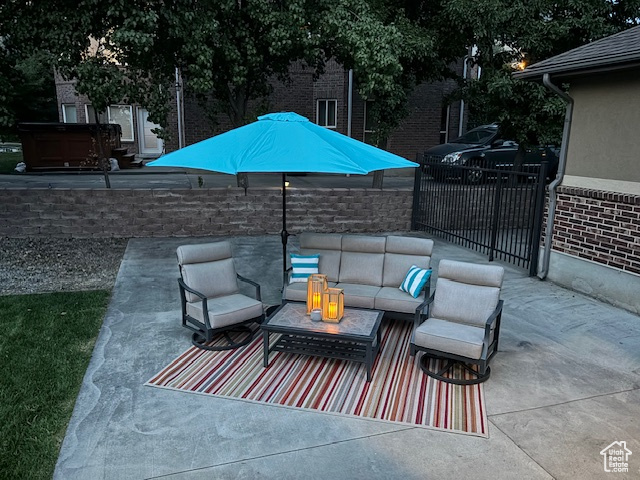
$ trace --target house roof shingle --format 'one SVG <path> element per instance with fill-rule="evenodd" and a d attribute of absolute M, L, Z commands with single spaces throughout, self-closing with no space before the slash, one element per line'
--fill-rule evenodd
<path fill-rule="evenodd" d="M 593 73 L 603 71 L 615 70 L 640 66 L 640 25 L 576 48 L 529 66 L 522 71 L 512 74 L 517 79 L 535 79 L 541 77 L 546 73 L 561 77 L 584 73 Z"/>

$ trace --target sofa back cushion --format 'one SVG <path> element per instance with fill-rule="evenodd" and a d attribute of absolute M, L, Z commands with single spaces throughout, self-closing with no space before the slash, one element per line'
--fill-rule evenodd
<path fill-rule="evenodd" d="M 341 259 L 342 234 L 326 234 L 305 232 L 299 235 L 300 251 L 302 255 L 320 254 L 318 272 L 327 276 L 328 281 L 334 282 L 338 282 Z"/>
<path fill-rule="evenodd" d="M 375 237 L 351 235 L 344 235 L 342 241 L 342 255 L 340 269 L 339 282 L 376 286 L 382 286 L 384 255 L 386 241 L 386 237 Z"/>
<path fill-rule="evenodd" d="M 209 298 L 232 294 L 238 292 L 237 276 L 232 256 L 231 245 L 228 241 L 196 245 L 186 245 L 178 247 L 177 252 L 178 261 L 182 278 L 187 285 Z M 186 291 L 186 298 L 188 302 L 199 301 L 198 297 Z"/>
<path fill-rule="evenodd" d="M 421 238 L 393 236 L 388 236 L 386 241 L 385 254 L 383 273 L 383 282 L 382 286 L 399 287 L 403 281 L 410 267 L 414 265 L 427 270 L 430 266 L 431 255 L 433 248 L 433 240 Z"/>

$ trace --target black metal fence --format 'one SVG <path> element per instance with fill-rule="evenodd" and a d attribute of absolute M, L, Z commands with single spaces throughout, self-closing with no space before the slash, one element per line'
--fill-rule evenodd
<path fill-rule="evenodd" d="M 528 269 L 531 276 L 536 275 L 544 205 L 547 166 L 544 162 L 538 172 L 518 172 L 510 170 L 487 169 L 474 166 L 462 166 L 444 165 L 439 159 L 431 157 L 427 159 L 417 158 L 422 167 L 416 169 L 413 200 L 412 229 L 427 232 L 487 254 L 490 260 L 498 258 Z"/>

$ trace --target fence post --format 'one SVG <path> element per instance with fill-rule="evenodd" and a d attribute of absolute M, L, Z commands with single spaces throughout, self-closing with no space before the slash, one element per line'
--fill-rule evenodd
<path fill-rule="evenodd" d="M 421 191 L 422 175 L 422 164 L 420 161 L 420 153 L 416 153 L 416 162 L 420 165 L 415 168 L 414 175 L 413 201 L 412 205 L 411 226 L 411 230 L 417 230 L 417 225 L 418 221 L 420 204 L 419 199 Z"/>
<path fill-rule="evenodd" d="M 536 201 L 534 213 L 534 221 L 532 231 L 532 235 L 530 243 L 531 249 L 529 272 L 529 276 L 535 276 L 538 271 L 538 262 L 542 225 L 542 219 L 544 212 L 544 205 L 546 186 L 546 179 L 548 167 L 548 162 L 541 162 L 541 166 L 538 175 L 536 193 Z"/>
<path fill-rule="evenodd" d="M 498 230 L 500 209 L 501 204 L 502 182 L 502 173 L 498 172 L 496 180 L 496 186 L 494 199 L 494 203 L 492 225 L 490 244 L 489 261 L 494 261 L 494 252 L 496 248 Z"/>

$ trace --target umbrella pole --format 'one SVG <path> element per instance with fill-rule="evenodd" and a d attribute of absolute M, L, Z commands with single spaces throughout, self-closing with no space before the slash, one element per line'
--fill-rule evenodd
<path fill-rule="evenodd" d="M 289 234 L 286 229 L 286 173 L 282 173 L 282 198 L 283 204 L 282 216 L 283 222 L 281 234 L 282 243 L 283 261 L 283 290 L 286 283 L 287 277 L 286 279 L 287 264 L 286 257 L 287 253 L 286 248 Z"/>

